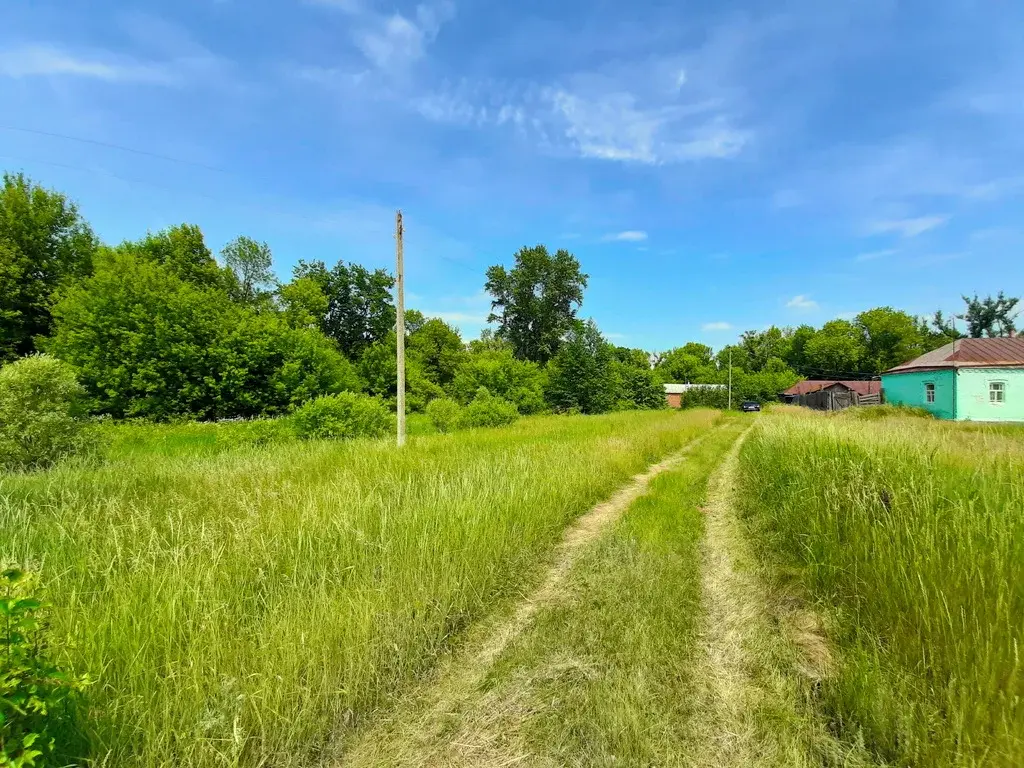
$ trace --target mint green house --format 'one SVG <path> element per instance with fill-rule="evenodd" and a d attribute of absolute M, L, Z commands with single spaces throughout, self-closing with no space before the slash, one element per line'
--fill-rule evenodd
<path fill-rule="evenodd" d="M 881 382 L 886 403 L 921 407 L 933 412 L 938 418 L 977 421 L 1011 421 L 1024 422 L 1024 338 L 960 339 L 883 373 Z"/>

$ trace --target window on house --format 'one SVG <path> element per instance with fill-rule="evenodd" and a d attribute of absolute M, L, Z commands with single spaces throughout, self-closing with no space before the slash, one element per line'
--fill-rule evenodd
<path fill-rule="evenodd" d="M 935 387 L 934 383 L 925 383 L 925 397 L 926 403 L 935 403 Z"/>
<path fill-rule="evenodd" d="M 989 382 L 989 395 L 990 403 L 995 404 L 1002 404 L 1005 400 L 1005 382 Z"/>

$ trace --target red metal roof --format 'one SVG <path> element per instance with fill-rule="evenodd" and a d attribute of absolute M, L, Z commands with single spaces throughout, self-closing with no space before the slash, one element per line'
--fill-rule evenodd
<path fill-rule="evenodd" d="M 881 381 L 829 380 L 805 380 L 798 383 L 783 392 L 782 395 L 803 395 L 818 391 L 837 384 L 860 395 L 875 394 L 881 392 Z"/>
<path fill-rule="evenodd" d="M 1003 338 L 973 338 L 957 340 L 908 362 L 891 369 L 885 373 L 897 373 L 922 370 L 967 367 L 1024 367 L 1024 337 Z"/>

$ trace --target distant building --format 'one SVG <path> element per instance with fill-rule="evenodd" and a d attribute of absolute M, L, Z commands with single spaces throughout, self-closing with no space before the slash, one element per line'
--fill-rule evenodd
<path fill-rule="evenodd" d="M 720 384 L 663 384 L 668 406 L 674 408 L 682 408 L 682 395 L 689 391 L 697 389 L 714 390 L 722 390 L 727 389 L 726 385 Z"/>
<path fill-rule="evenodd" d="M 1024 421 L 1024 338 L 959 339 L 882 374 L 885 402 L 925 408 L 942 419 L 984 421 Z"/>
<path fill-rule="evenodd" d="M 845 392 L 852 392 L 859 396 L 876 395 L 881 392 L 882 384 L 877 380 L 806 380 L 797 383 L 780 394 L 780 399 L 788 403 L 796 402 L 802 396 L 822 391 Z"/>

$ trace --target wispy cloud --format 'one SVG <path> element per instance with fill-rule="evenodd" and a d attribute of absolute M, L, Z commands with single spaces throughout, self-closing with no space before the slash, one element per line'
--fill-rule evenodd
<path fill-rule="evenodd" d="M 862 253 L 858 254 L 853 260 L 857 262 L 864 262 L 871 261 L 894 255 L 899 252 L 894 249 L 883 249 L 885 250 L 880 250 Z"/>
<path fill-rule="evenodd" d="M 51 45 L 34 44 L 0 51 L 0 75 L 14 78 L 63 76 L 95 79 L 110 82 L 135 82 L 165 84 L 174 84 L 178 80 L 166 66 L 140 62 L 123 57 L 117 57 L 102 53 L 73 53 Z"/>
<path fill-rule="evenodd" d="M 943 225 L 948 220 L 948 216 L 938 215 L 869 222 L 867 229 L 869 234 L 879 234 L 896 233 L 906 238 L 912 238 Z"/>
<path fill-rule="evenodd" d="M 704 323 L 701 327 L 703 331 L 726 331 L 733 328 L 732 324 L 722 321 Z"/>
<path fill-rule="evenodd" d="M 555 124 L 559 124 L 564 136 L 581 156 L 596 159 L 647 164 L 657 164 L 704 159 L 727 159 L 737 156 L 748 141 L 748 133 L 732 126 L 726 116 L 715 114 L 713 102 L 682 107 L 667 105 L 642 106 L 635 95 L 627 92 L 602 93 L 590 96 L 561 88 L 550 88 L 543 94 L 551 106 Z"/>
<path fill-rule="evenodd" d="M 818 303 L 810 298 L 809 296 L 800 294 L 793 297 L 786 304 L 787 308 L 795 309 L 805 311 L 813 310 L 818 308 Z"/>
<path fill-rule="evenodd" d="M 412 16 L 408 16 L 398 12 L 382 15 L 358 0 L 306 0 L 312 5 L 318 5 L 338 10 L 353 18 L 351 41 L 372 66 L 381 72 L 393 75 L 404 74 L 410 66 L 424 57 L 427 48 L 436 38 L 442 26 L 455 16 L 455 4 L 449 0 L 420 3 Z"/>
<path fill-rule="evenodd" d="M 638 230 L 629 230 L 605 235 L 602 240 L 607 242 L 611 241 L 628 242 L 638 242 L 647 240 L 648 236 L 647 232 Z"/>

